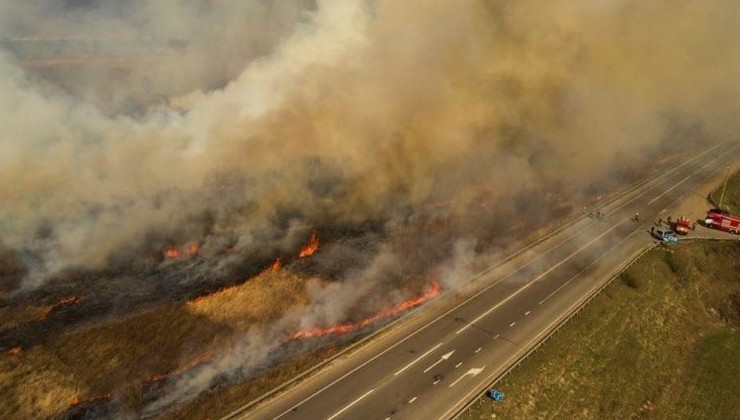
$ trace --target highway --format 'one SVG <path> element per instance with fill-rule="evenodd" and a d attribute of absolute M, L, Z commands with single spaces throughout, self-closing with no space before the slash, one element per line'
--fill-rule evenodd
<path fill-rule="evenodd" d="M 562 322 L 589 297 L 652 243 L 649 230 L 654 220 L 666 214 L 676 202 L 710 179 L 721 181 L 726 166 L 735 162 L 737 151 L 736 144 L 722 143 L 710 146 L 689 156 L 680 164 L 630 189 L 599 209 L 605 215 L 602 219 L 580 217 L 537 243 L 491 266 L 471 279 L 464 291 L 440 298 L 401 320 L 373 339 L 333 361 L 309 377 L 259 404 L 247 405 L 227 418 L 264 419 L 446 419 L 454 417 L 470 400 L 476 397 Z M 638 222 L 631 219 L 638 211 L 641 217 Z"/>

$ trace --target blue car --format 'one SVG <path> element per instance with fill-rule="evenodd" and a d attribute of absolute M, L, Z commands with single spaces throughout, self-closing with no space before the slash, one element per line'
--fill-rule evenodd
<path fill-rule="evenodd" d="M 496 401 L 503 401 L 504 396 L 503 392 L 496 390 L 493 390 L 493 389 L 486 392 L 486 395 L 490 398 Z"/>
<path fill-rule="evenodd" d="M 679 242 L 676 233 L 673 231 L 655 230 L 653 234 L 655 238 L 663 242 L 671 244 Z"/>

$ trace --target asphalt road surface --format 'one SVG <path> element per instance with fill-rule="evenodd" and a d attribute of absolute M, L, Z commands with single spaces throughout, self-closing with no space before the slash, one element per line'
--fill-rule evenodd
<path fill-rule="evenodd" d="M 600 209 L 604 217 L 581 217 L 529 248 L 492 266 L 471 280 L 465 292 L 439 299 L 397 323 L 376 338 L 332 362 L 313 375 L 285 391 L 255 406 L 232 413 L 231 418 L 267 419 L 446 419 L 452 417 L 540 341 L 593 293 L 654 241 L 648 231 L 655 220 L 663 215 L 680 199 L 711 178 L 721 180 L 726 166 L 734 162 L 738 151 L 735 144 L 714 144 L 692 154 L 682 163 L 633 188 Z M 640 215 L 639 221 L 632 220 L 637 211 Z"/>

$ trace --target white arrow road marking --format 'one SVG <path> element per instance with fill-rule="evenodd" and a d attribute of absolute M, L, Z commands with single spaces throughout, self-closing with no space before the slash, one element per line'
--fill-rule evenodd
<path fill-rule="evenodd" d="M 331 420 L 335 418 L 343 413 L 366 397 L 376 389 L 373 389 L 375 388 L 371 389 L 361 396 L 327 419 L 327 420 Z"/>
<path fill-rule="evenodd" d="M 452 387 L 466 376 L 471 375 L 471 376 L 475 376 L 477 375 L 484 370 L 485 366 L 485 364 L 483 367 L 479 368 L 473 368 L 469 369 L 466 373 L 461 376 L 455 381 L 451 384 L 450 383 L 449 387 Z"/>
<path fill-rule="evenodd" d="M 438 343 L 437 345 L 423 354 L 395 373 L 394 376 L 398 375 L 409 368 L 420 360 L 428 355 L 435 350 L 440 347 L 443 343 Z"/>
<path fill-rule="evenodd" d="M 453 350 L 441 356 L 439 360 L 434 363 L 424 370 L 423 372 L 426 373 L 437 365 L 443 361 L 448 360 L 455 351 L 456 350 Z"/>

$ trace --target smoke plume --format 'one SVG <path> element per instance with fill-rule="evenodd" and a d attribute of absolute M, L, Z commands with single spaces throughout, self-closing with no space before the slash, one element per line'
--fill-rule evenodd
<path fill-rule="evenodd" d="M 256 0 L 234 7 L 212 2 L 182 1 L 176 6 L 159 2 L 136 2 L 127 7 L 104 1 L 72 2 L 6 2 L 0 6 L 4 36 L 97 36 L 109 39 L 187 38 L 195 47 L 196 66 L 164 60 L 165 79 L 180 79 L 190 91 L 142 116 L 106 115 L 77 91 L 65 91 L 28 72 L 7 52 L 0 62 L 0 132 L 1 213 L 0 236 L 7 245 L 41 254 L 46 273 L 70 265 L 101 266 L 125 246 L 140 246 L 153 231 L 179 231 L 196 238 L 206 228 L 192 221 L 207 213 L 216 218 L 210 230 L 235 232 L 246 242 L 279 207 L 299 208 L 304 217 L 360 219 L 385 216 L 410 205 L 413 209 L 434 200 L 464 200 L 485 189 L 500 197 L 559 183 L 581 186 L 610 173 L 615 162 L 632 160 L 656 152 L 670 124 L 699 124 L 712 135 L 726 136 L 736 125 L 738 47 L 733 41 L 738 7 L 722 1 L 638 4 L 632 1 L 547 3 L 469 0 L 453 5 L 442 2 L 319 2 L 314 9 L 298 2 L 274 6 Z M 242 69 L 206 75 L 202 68 L 231 57 L 230 44 L 268 47 L 258 58 L 241 63 Z M 278 41 L 265 39 L 287 27 L 291 32 Z M 234 76 L 224 87 L 206 90 L 217 81 Z"/>
<path fill-rule="evenodd" d="M 72 268 L 96 270 L 175 244 L 199 241 L 203 259 L 223 254 L 225 250 L 294 249 L 313 227 L 373 225 L 380 242 L 333 245 L 337 255 L 356 256 L 363 264 L 339 272 L 346 283 L 314 292 L 316 305 L 303 313 L 312 320 L 337 321 L 379 289 L 389 290 L 435 266 L 445 285 L 459 285 L 477 249 L 522 223 L 541 227 L 551 215 L 579 206 L 592 194 L 616 187 L 653 158 L 675 147 L 689 147 L 711 139 L 727 139 L 738 131 L 740 52 L 740 3 L 721 0 L 550 0 L 456 0 L 315 0 L 221 2 L 214 0 L 145 1 L 81 0 L 0 0 L 0 243 L 16 251 L 27 270 L 22 289 L 36 289 L 57 273 Z M 328 305 L 328 294 L 343 298 Z"/>

